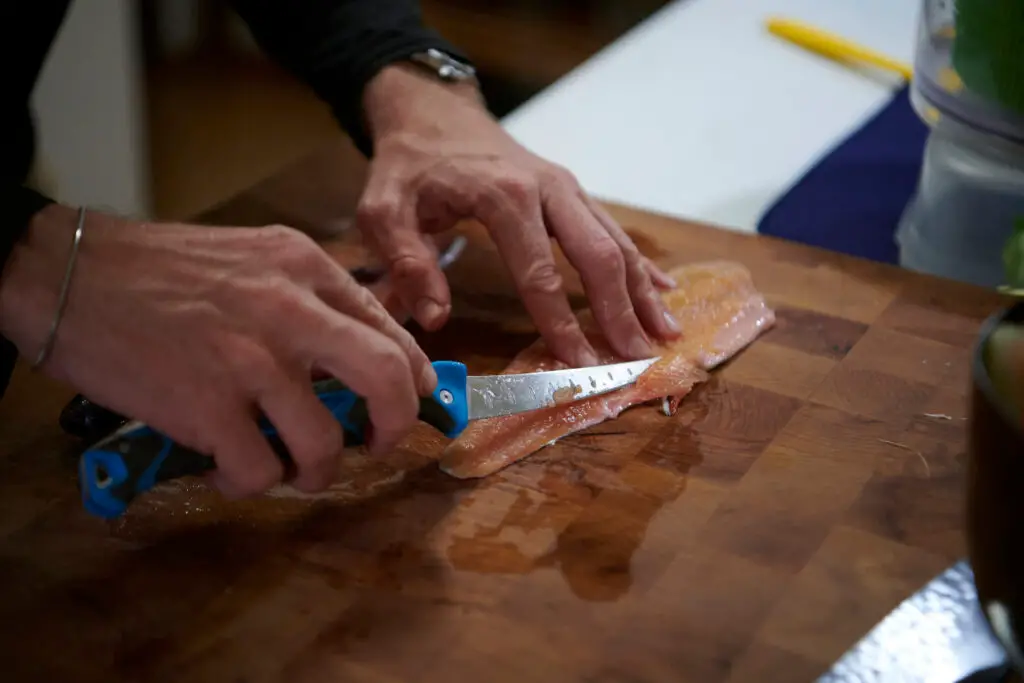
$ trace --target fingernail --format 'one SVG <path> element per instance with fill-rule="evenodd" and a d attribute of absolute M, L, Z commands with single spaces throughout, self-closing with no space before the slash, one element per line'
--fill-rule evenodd
<path fill-rule="evenodd" d="M 677 319 L 667 310 L 663 312 L 663 318 L 667 326 L 674 332 L 679 333 L 682 331 Z"/>
<path fill-rule="evenodd" d="M 436 372 L 432 365 L 428 363 L 423 369 L 421 377 L 421 388 L 424 394 L 432 393 L 437 384 L 438 380 Z"/>
<path fill-rule="evenodd" d="M 641 337 L 637 337 L 629 344 L 629 353 L 633 358 L 638 359 L 648 358 L 653 356 L 653 349 L 647 340 Z"/>
<path fill-rule="evenodd" d="M 444 309 L 440 304 L 433 300 L 428 298 L 421 298 L 416 305 L 416 316 L 422 325 L 430 325 L 440 317 L 444 313 Z"/>
<path fill-rule="evenodd" d="M 599 364 L 599 360 L 594 352 L 590 350 L 582 350 L 579 355 L 579 367 L 591 367 Z"/>

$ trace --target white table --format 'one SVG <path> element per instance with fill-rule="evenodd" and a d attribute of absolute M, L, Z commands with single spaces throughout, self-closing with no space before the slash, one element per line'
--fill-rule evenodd
<path fill-rule="evenodd" d="M 768 16 L 783 16 L 811 23 L 912 63 L 920 0 L 676 0 L 502 120 L 506 130 L 536 153 L 570 168 L 590 192 L 599 197 L 661 213 L 707 222 L 752 233 L 762 213 L 825 153 L 882 107 L 900 85 L 898 78 L 874 78 L 811 53 L 769 34 L 764 27 Z"/>

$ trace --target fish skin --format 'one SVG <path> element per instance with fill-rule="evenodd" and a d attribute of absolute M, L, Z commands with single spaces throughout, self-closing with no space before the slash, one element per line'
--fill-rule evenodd
<path fill-rule="evenodd" d="M 709 378 L 708 372 L 740 352 L 775 323 L 775 314 L 755 286 L 750 272 L 741 264 L 722 260 L 683 265 L 669 272 L 679 286 L 662 294 L 663 300 L 680 323 L 683 333 L 679 339 L 656 348 L 656 355 L 662 357 L 632 384 L 615 391 L 552 408 L 473 422 L 459 437 L 448 444 L 438 461 L 442 470 L 456 478 L 479 478 L 491 475 L 568 435 L 614 418 L 630 407 L 659 399 L 667 400 L 667 412 L 671 415 L 693 387 Z M 549 354 L 543 340 L 539 339 L 516 356 L 501 375 L 561 369 L 569 367 Z M 589 312 L 580 314 L 581 326 L 597 352 L 600 365 L 624 361 L 612 351 Z"/>

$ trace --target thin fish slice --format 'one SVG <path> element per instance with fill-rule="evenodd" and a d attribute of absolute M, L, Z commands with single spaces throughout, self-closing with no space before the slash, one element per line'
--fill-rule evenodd
<path fill-rule="evenodd" d="M 740 264 L 727 261 L 714 261 L 677 267 L 671 274 L 679 284 L 678 288 L 664 293 L 663 298 L 684 329 L 682 338 L 655 350 L 660 359 L 632 385 L 614 392 L 546 410 L 480 421 L 471 425 L 445 449 L 439 464 L 444 471 L 457 478 L 475 478 L 489 476 L 570 434 L 614 418 L 632 406 L 661 398 L 666 414 L 673 414 L 681 399 L 698 383 L 707 380 L 709 371 L 738 353 L 774 324 L 775 315 L 756 288 L 748 270 Z M 541 339 L 519 353 L 502 374 L 559 369 L 566 366 L 551 356 Z M 613 353 L 589 314 L 583 314 L 580 321 L 602 364 L 623 361 Z"/>

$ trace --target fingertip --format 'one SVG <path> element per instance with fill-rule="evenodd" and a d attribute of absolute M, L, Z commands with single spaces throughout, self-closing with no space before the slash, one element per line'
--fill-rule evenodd
<path fill-rule="evenodd" d="M 253 458 L 251 462 L 246 463 L 246 469 L 234 473 L 219 466 L 209 474 L 209 480 L 218 491 L 228 500 L 239 500 L 253 497 L 262 494 L 280 482 L 284 475 L 284 469 L 282 463 L 275 457 L 269 455 L 265 458 Z"/>
<path fill-rule="evenodd" d="M 682 333 L 682 329 L 678 321 L 672 313 L 666 308 L 662 311 L 661 320 L 662 324 L 661 326 L 662 336 L 669 338 L 678 338 Z"/>
<path fill-rule="evenodd" d="M 644 266 L 655 287 L 663 291 L 671 290 L 678 288 L 678 282 L 648 258 L 644 258 Z"/>
<path fill-rule="evenodd" d="M 390 434 L 382 436 L 380 432 L 377 432 L 367 440 L 367 450 L 370 455 L 374 457 L 381 457 L 387 455 L 392 452 L 397 445 L 400 439 Z"/>
<path fill-rule="evenodd" d="M 317 493 L 323 491 L 331 486 L 334 482 L 337 471 L 336 460 L 311 468 L 309 467 L 303 468 L 291 483 L 294 488 L 305 493 Z"/>
<path fill-rule="evenodd" d="M 236 501 L 244 499 L 251 496 L 251 493 L 243 489 L 230 477 L 220 470 L 215 470 L 207 475 L 206 478 L 210 486 L 218 491 L 223 498 L 229 501 Z"/>
<path fill-rule="evenodd" d="M 575 364 L 580 367 L 592 367 L 600 364 L 599 358 L 593 350 L 588 348 L 580 351 L 577 355 L 577 360 Z"/>
<path fill-rule="evenodd" d="M 550 333 L 550 337 L 547 335 L 543 335 L 554 355 L 562 361 L 573 367 L 592 367 L 600 364 L 600 358 L 589 340 L 577 324 L 575 324 L 571 333 L 564 334 Z"/>
<path fill-rule="evenodd" d="M 668 342 L 679 338 L 682 334 L 681 325 L 668 308 L 658 297 L 653 296 L 641 302 L 636 309 L 641 322 L 643 331 L 658 340 Z"/>
<path fill-rule="evenodd" d="M 649 279 L 639 278 L 638 289 L 633 291 L 633 296 L 635 311 L 640 321 L 643 330 L 660 340 L 668 341 L 678 338 L 682 333 L 682 327 L 667 304 L 665 297 L 658 290 L 658 283 L 650 269 L 655 267 L 648 261 L 648 267 Z"/>
<path fill-rule="evenodd" d="M 678 282 L 666 273 L 656 268 L 651 273 L 652 280 L 656 287 L 665 291 L 672 290 L 678 288 Z"/>
<path fill-rule="evenodd" d="M 414 310 L 417 323 L 427 331 L 435 331 L 441 327 L 446 321 L 450 310 L 450 306 L 438 302 L 431 298 L 423 297 L 416 302 Z"/>
<path fill-rule="evenodd" d="M 592 367 L 600 364 L 600 358 L 588 339 L 581 332 L 577 338 L 567 339 L 562 338 L 554 342 L 549 342 L 549 347 L 553 350 L 556 357 L 572 367 Z"/>
<path fill-rule="evenodd" d="M 432 394 L 436 388 L 438 383 L 437 373 L 432 364 L 428 360 L 425 364 L 421 372 L 419 389 L 422 396 L 428 396 Z"/>

